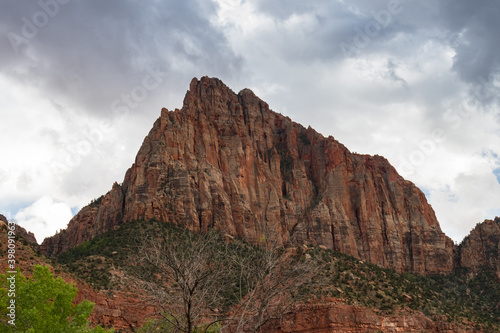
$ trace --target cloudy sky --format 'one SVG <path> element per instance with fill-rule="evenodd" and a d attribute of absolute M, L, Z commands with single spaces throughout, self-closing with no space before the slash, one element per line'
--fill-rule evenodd
<path fill-rule="evenodd" d="M 205 75 L 218 77 L 235 91 L 248 87 L 277 111 L 326 135 L 332 135 L 354 152 L 383 155 L 406 177 L 422 189 L 435 210 L 444 231 L 458 243 L 476 223 L 500 214 L 500 38 L 500 2 L 487 0 L 355 0 L 351 1 L 253 0 L 169 0 L 143 1 L 51 0 L 29 1 L 1 0 L 0 7 L 0 212 L 35 233 L 38 241 L 65 227 L 70 218 L 82 207 L 111 188 L 114 181 L 122 182 L 126 169 L 133 163 L 136 152 L 163 107 L 180 108 L 191 78 Z"/>

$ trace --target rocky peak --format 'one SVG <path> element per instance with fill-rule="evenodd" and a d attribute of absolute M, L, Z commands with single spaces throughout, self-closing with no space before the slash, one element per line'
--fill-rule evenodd
<path fill-rule="evenodd" d="M 403 271 L 426 273 L 450 272 L 453 266 L 453 243 L 441 230 L 432 208 L 427 202 L 423 193 L 412 183 L 403 179 L 384 157 L 354 154 L 332 137 L 326 138 L 311 128 L 306 128 L 273 111 L 248 88 L 236 94 L 218 79 L 204 77 L 192 80 L 181 110 L 162 110 L 161 115 L 144 141 L 131 168 L 127 171 L 122 185 L 116 184 L 100 203 L 86 207 L 70 221 L 68 228 L 57 235 L 44 241 L 41 249 L 47 254 L 60 253 L 120 224 L 136 220 L 147 221 L 153 219 L 181 224 L 193 230 L 204 230 L 215 227 L 232 236 L 255 242 L 265 235 L 284 245 L 292 241 L 335 249 L 369 262 Z"/>
<path fill-rule="evenodd" d="M 482 223 L 478 223 L 466 238 L 461 243 L 458 248 L 458 264 L 462 267 L 468 268 L 475 272 L 485 268 L 495 271 L 500 279 L 500 217 L 497 217 L 492 220 L 486 220 Z"/>
<path fill-rule="evenodd" d="M 20 237 L 25 239 L 28 243 L 30 243 L 34 245 L 38 245 L 38 244 L 34 235 L 32 232 L 29 232 L 25 229 L 17 224 L 15 224 L 15 229 L 16 235 Z M 4 225 L 2 226 L 8 227 L 9 222 L 8 221 L 8 220 L 4 215 L 0 214 L 0 226 Z"/>

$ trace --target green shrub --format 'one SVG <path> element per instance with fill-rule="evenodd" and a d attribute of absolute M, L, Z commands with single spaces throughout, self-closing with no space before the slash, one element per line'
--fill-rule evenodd
<path fill-rule="evenodd" d="M 0 277 L 1 282 L 0 295 L 0 313 L 3 318 L 7 318 L 7 307 L 11 299 L 7 291 L 9 283 L 7 279 L 15 276 L 16 285 L 15 308 L 15 325 L 11 325 L 3 320 L 0 323 L 0 332 L 56 333 L 113 332 L 105 330 L 99 326 L 93 329 L 88 328 L 89 323 L 87 319 L 93 310 L 94 304 L 86 300 L 77 304 L 73 303 L 78 291 L 73 284 L 66 283 L 61 277 L 55 278 L 47 266 L 35 265 L 31 279 L 27 278 L 18 272 L 14 275 L 9 273 Z"/>

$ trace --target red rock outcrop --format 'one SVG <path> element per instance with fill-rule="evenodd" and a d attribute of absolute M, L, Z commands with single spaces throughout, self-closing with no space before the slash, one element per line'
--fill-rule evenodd
<path fill-rule="evenodd" d="M 15 232 L 17 236 L 19 236 L 29 243 L 38 246 L 38 244 L 34 235 L 32 232 L 29 232 L 22 227 L 17 224 L 15 224 Z M 3 225 L 8 226 L 9 223 L 7 218 L 4 215 L 0 214 L 0 225 Z"/>
<path fill-rule="evenodd" d="M 149 302 L 137 294 L 137 289 L 134 292 L 116 291 L 111 294 L 107 291 L 96 291 L 86 284 L 79 281 L 73 281 L 71 278 L 65 277 L 66 282 L 75 282 L 79 291 L 75 301 L 80 302 L 85 299 L 90 300 L 94 303 L 94 309 L 89 319 L 94 324 L 98 324 L 107 328 L 111 327 L 122 332 L 135 332 L 137 328 L 142 326 L 147 320 L 155 317 L 162 309 Z"/>
<path fill-rule="evenodd" d="M 314 304 L 302 305 L 289 314 L 285 316 L 280 323 L 271 323 L 265 327 L 265 332 L 280 333 L 296 333 L 305 332 L 328 333 L 355 333 L 376 332 L 393 333 L 400 332 L 409 333 L 414 332 L 418 333 L 422 332 L 433 333 L 456 333 L 479 332 L 470 326 L 460 325 L 456 323 L 450 323 L 443 320 L 433 321 L 420 312 L 408 309 L 391 315 L 383 315 L 367 308 L 333 301 Z"/>
<path fill-rule="evenodd" d="M 485 268 L 491 269 L 496 272 L 500 280 L 500 217 L 497 217 L 493 220 L 486 220 L 482 223 L 478 223 L 474 229 L 470 233 L 462 242 L 458 248 L 458 266 L 468 268 L 475 272 Z"/>
<path fill-rule="evenodd" d="M 403 179 L 384 157 L 354 154 L 332 137 L 325 137 L 310 128 L 305 128 L 286 117 L 270 110 L 268 105 L 247 88 L 236 94 L 217 79 L 204 77 L 200 80 L 193 79 L 181 110 L 169 111 L 164 109 L 140 148 L 134 164 L 127 172 L 122 185 L 116 184 L 100 203 L 86 207 L 70 221 L 67 229 L 43 242 L 42 251 L 49 255 L 60 253 L 120 224 L 135 220 L 154 219 L 182 224 L 194 230 L 205 230 L 213 226 L 231 235 L 255 242 L 264 234 L 274 235 L 276 242 L 283 244 L 291 240 L 335 249 L 369 262 L 401 271 L 424 273 L 450 272 L 453 266 L 453 243 L 441 230 L 432 208 L 427 202 L 423 193 L 412 183 Z"/>
<path fill-rule="evenodd" d="M 117 227 L 123 221 L 121 213 L 123 202 L 122 187 L 115 182 L 112 188 L 107 194 L 100 198 L 95 202 L 81 209 L 79 213 L 69 221 L 67 228 L 53 236 L 44 240 L 40 247 L 42 253 L 50 255 L 63 252 L 93 238 L 99 234 Z M 109 216 L 112 212 L 113 216 Z"/>

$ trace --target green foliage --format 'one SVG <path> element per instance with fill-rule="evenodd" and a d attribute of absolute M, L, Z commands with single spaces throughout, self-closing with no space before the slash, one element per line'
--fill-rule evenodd
<path fill-rule="evenodd" d="M 293 166 L 293 160 L 290 156 L 286 155 L 287 156 L 283 156 L 280 161 L 280 167 L 283 173 L 284 172 L 288 172 L 292 170 Z"/>
<path fill-rule="evenodd" d="M 138 333 L 149 333 L 164 332 L 166 333 L 175 332 L 175 326 L 168 320 L 153 319 L 149 319 L 142 327 L 137 330 Z M 168 319 L 172 319 L 169 315 Z"/>
<path fill-rule="evenodd" d="M 130 264 L 127 261 L 131 254 L 130 244 L 143 233 L 157 228 L 160 224 L 154 221 L 146 223 L 141 221 L 124 224 L 116 230 L 111 230 L 97 236 L 91 240 L 65 252 L 58 256 L 57 261 L 68 268 L 71 273 L 88 282 L 96 288 L 107 289 L 112 288 L 112 283 L 110 269 L 115 265 L 124 267 Z"/>
<path fill-rule="evenodd" d="M 100 206 L 104 197 L 104 195 L 101 196 L 95 199 L 91 200 L 90 204 L 88 205 L 91 207 L 96 207 Z"/>
<path fill-rule="evenodd" d="M 85 259 L 91 256 L 97 256 L 112 259 L 117 262 L 122 263 L 127 260 L 131 253 L 130 245 L 138 240 L 144 235 L 151 232 L 160 232 L 167 229 L 178 230 L 183 230 L 170 223 L 162 223 L 153 220 L 148 222 L 142 221 L 129 222 L 121 225 L 118 229 L 105 232 L 82 244 L 61 254 L 57 258 L 58 262 L 65 265 L 76 262 L 80 260 Z"/>
<path fill-rule="evenodd" d="M 319 195 L 319 193 L 314 200 L 311 206 L 311 208 L 313 208 L 317 207 L 322 200 L 323 200 L 323 195 Z"/>
<path fill-rule="evenodd" d="M 287 182 L 291 182 L 292 178 L 293 163 L 293 159 L 288 155 L 281 155 L 280 163 L 280 167 L 282 178 L 283 180 Z"/>
<path fill-rule="evenodd" d="M 54 278 L 48 267 L 38 265 L 34 267 L 32 279 L 28 279 L 18 272 L 14 275 L 9 273 L 1 275 L 0 302 L 1 310 L 0 332 L 57 333 L 65 333 L 108 332 L 100 327 L 89 329 L 87 320 L 93 309 L 94 304 L 89 301 L 85 300 L 78 304 L 72 303 L 78 291 L 74 285 L 66 283 L 61 277 Z M 7 278 L 11 278 L 15 276 L 15 326 L 8 324 L 7 307 L 10 301 L 8 290 L 9 282 Z"/>
<path fill-rule="evenodd" d="M 320 294 L 316 291 L 317 296 L 328 296 L 348 299 L 358 304 L 389 313 L 405 307 L 420 311 L 431 318 L 447 317 L 451 321 L 459 321 L 466 320 L 477 323 L 486 327 L 491 326 L 498 330 L 500 326 L 500 284 L 493 273 L 485 269 L 480 274 L 472 274 L 462 269 L 448 275 L 426 276 L 409 273 L 401 273 L 362 262 L 357 259 L 338 252 L 327 250 L 315 249 L 308 252 L 321 261 L 322 274 L 327 281 L 327 287 L 322 289 Z"/>

